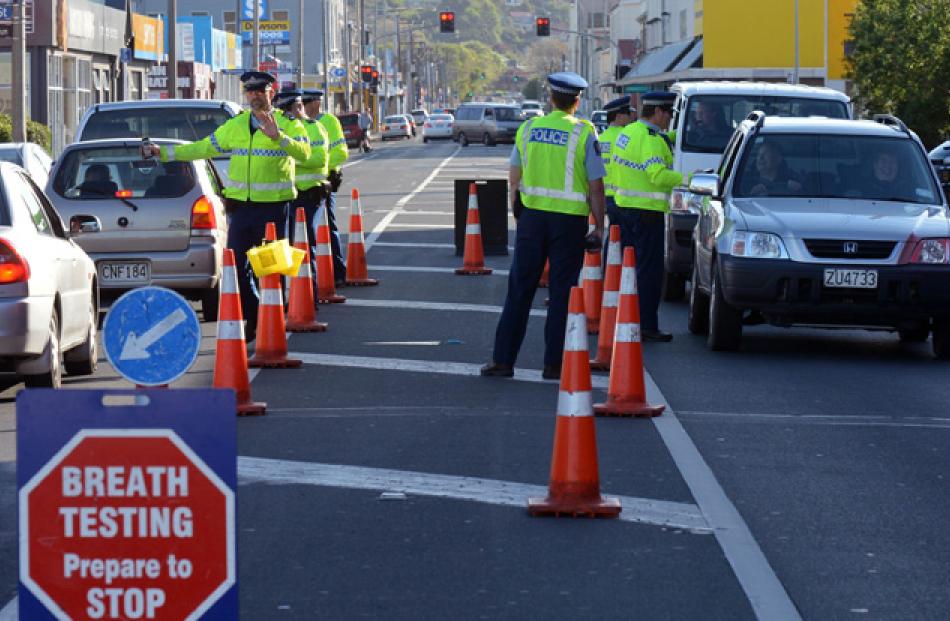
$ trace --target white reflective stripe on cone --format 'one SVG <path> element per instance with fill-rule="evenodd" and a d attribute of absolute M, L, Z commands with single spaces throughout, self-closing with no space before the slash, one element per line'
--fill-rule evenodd
<path fill-rule="evenodd" d="M 564 350 L 566 352 L 588 351 L 588 338 L 586 326 L 586 317 L 582 314 L 570 314 L 566 326 Z"/>
<path fill-rule="evenodd" d="M 620 294 L 625 295 L 633 295 L 637 294 L 637 290 L 636 269 L 633 267 L 623 267 L 621 275 Z"/>
<path fill-rule="evenodd" d="M 318 257 L 323 256 L 331 256 L 331 251 L 327 244 L 318 244 L 316 254 Z"/>
<path fill-rule="evenodd" d="M 641 342 L 641 337 L 640 324 L 636 323 L 618 323 L 615 328 L 615 342 L 620 343 L 637 343 Z"/>
<path fill-rule="evenodd" d="M 244 340 L 244 334 L 243 321 L 238 321 L 228 320 L 226 321 L 218 321 L 217 326 L 217 340 Z"/>
<path fill-rule="evenodd" d="M 619 292 L 615 291 L 604 291 L 602 302 L 602 307 L 606 307 L 608 308 L 613 307 L 617 307 L 619 302 Z"/>
<path fill-rule="evenodd" d="M 295 233 L 294 238 L 297 243 L 304 241 L 304 242 L 308 241 L 307 239 L 306 222 L 296 222 L 295 227 Z"/>
<path fill-rule="evenodd" d="M 236 271 L 234 267 L 229 266 L 224 268 L 220 285 L 220 294 L 235 294 L 239 293 Z"/>
<path fill-rule="evenodd" d="M 601 271 L 599 266 L 590 266 L 582 268 L 582 280 L 601 280 Z"/>
<path fill-rule="evenodd" d="M 311 275 L 309 263 L 308 261 L 303 261 L 300 265 L 296 278 L 305 278 L 309 279 Z"/>
<path fill-rule="evenodd" d="M 280 288 L 265 288 L 261 290 L 261 304 L 268 306 L 282 306 L 282 296 Z"/>
<path fill-rule="evenodd" d="M 470 194 L 468 204 L 467 210 L 478 210 L 477 198 L 477 194 Z"/>
<path fill-rule="evenodd" d="M 608 245 L 608 252 L 607 263 L 610 264 L 618 265 L 622 264 L 620 242 L 614 242 L 610 241 Z"/>
<path fill-rule="evenodd" d="M 559 393 L 557 409 L 557 416 L 574 417 L 589 417 L 593 415 L 592 406 L 592 395 L 590 391 L 572 392 L 562 390 Z"/>
<path fill-rule="evenodd" d="M 358 230 L 356 231 L 351 231 L 349 234 L 349 244 L 359 243 L 360 244 L 364 244 L 364 235 L 362 230 Z"/>
<path fill-rule="evenodd" d="M 473 235 L 477 234 L 480 235 L 480 224 L 466 224 L 466 235 Z"/>

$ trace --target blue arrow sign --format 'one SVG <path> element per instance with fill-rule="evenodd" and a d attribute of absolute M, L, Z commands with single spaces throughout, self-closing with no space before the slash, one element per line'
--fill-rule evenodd
<path fill-rule="evenodd" d="M 330 74 L 334 77 L 338 78 L 342 78 L 345 74 L 346 73 L 344 69 L 339 67 L 337 67 L 330 70 Z"/>
<path fill-rule="evenodd" d="M 107 358 L 118 374 L 134 383 L 149 386 L 168 384 L 179 378 L 191 367 L 197 356 L 201 338 L 200 324 L 194 311 L 184 298 L 171 290 L 159 287 L 142 287 L 124 294 L 113 304 L 106 316 L 103 327 L 103 343 Z"/>

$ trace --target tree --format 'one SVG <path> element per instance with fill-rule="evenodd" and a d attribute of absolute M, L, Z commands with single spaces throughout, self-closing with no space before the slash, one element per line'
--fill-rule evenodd
<path fill-rule="evenodd" d="M 950 90 L 947 86 L 947 77 L 950 73 L 950 0 L 863 0 L 858 5 L 849 30 L 854 44 L 849 60 L 850 76 L 856 85 L 860 102 L 870 113 L 885 112 L 895 114 L 917 133 L 928 148 L 934 146 L 950 136 Z"/>
<path fill-rule="evenodd" d="M 542 96 L 542 87 L 540 79 L 536 78 L 532 78 L 525 86 L 522 91 L 522 93 L 526 99 L 533 100 L 540 100 Z"/>
<path fill-rule="evenodd" d="M 43 147 L 48 153 L 51 152 L 51 133 L 49 128 L 45 125 L 27 118 L 27 141 L 35 143 Z M 12 120 L 10 116 L 5 114 L 0 114 L 0 143 L 7 142 L 12 142 Z"/>

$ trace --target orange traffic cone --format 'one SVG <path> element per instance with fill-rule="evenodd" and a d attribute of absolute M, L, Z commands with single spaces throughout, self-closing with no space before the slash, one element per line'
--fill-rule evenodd
<path fill-rule="evenodd" d="M 620 230 L 618 225 L 611 225 L 610 227 L 606 273 L 604 280 L 599 329 L 597 357 L 590 363 L 592 370 L 606 370 L 610 368 L 615 329 L 621 272 Z"/>
<path fill-rule="evenodd" d="M 646 403 L 642 350 L 640 335 L 640 318 L 636 279 L 636 261 L 633 247 L 626 247 L 624 251 L 619 304 L 608 386 L 608 399 L 606 403 L 594 405 L 594 412 L 599 415 L 653 417 L 661 414 L 666 406 L 652 406 Z"/>
<path fill-rule="evenodd" d="M 601 254 L 600 250 L 585 252 L 585 262 L 581 274 L 581 286 L 584 292 L 584 299 L 587 321 L 587 330 L 589 334 L 598 334 L 603 293 L 603 283 L 601 263 Z"/>
<path fill-rule="evenodd" d="M 358 189 L 353 188 L 351 194 L 351 201 L 350 220 L 346 261 L 346 285 L 351 286 L 371 286 L 378 285 L 380 281 L 368 277 L 367 263 L 364 242 L 362 213 Z"/>
<path fill-rule="evenodd" d="M 288 351 L 286 338 L 281 281 L 281 275 L 276 273 L 264 276 L 260 280 L 260 298 L 255 353 L 248 363 L 250 367 L 293 368 L 302 366 L 302 360 L 286 358 Z M 274 222 L 268 222 L 265 231 L 265 240 L 276 241 L 276 228 Z"/>
<path fill-rule="evenodd" d="M 588 361 L 587 335 L 582 288 L 573 287 L 570 294 L 557 416 L 548 497 L 527 500 L 530 515 L 580 515 L 615 517 L 622 511 L 618 498 L 602 498 L 600 494 L 595 424 L 591 407 L 591 377 Z"/>
<path fill-rule="evenodd" d="M 342 303 L 346 301 L 345 296 L 336 294 L 334 269 L 330 238 L 330 233 L 325 204 L 318 208 L 317 216 L 319 223 L 317 230 L 316 250 L 317 254 L 317 271 L 318 281 L 317 302 L 322 303 Z"/>
<path fill-rule="evenodd" d="M 295 217 L 294 247 L 306 253 L 301 263 L 296 276 L 291 279 L 286 327 L 289 332 L 325 332 L 328 324 L 315 321 L 317 313 L 314 296 L 310 262 L 309 243 L 307 232 L 306 212 L 304 208 L 298 206 Z"/>
<path fill-rule="evenodd" d="M 548 288 L 549 284 L 550 261 L 546 260 L 545 266 L 542 274 L 538 284 L 538 288 Z"/>
<path fill-rule="evenodd" d="M 220 299 L 217 332 L 215 363 L 213 375 L 213 388 L 232 388 L 237 395 L 237 415 L 261 415 L 265 413 L 266 403 L 252 402 L 248 374 L 248 365 L 243 316 L 237 280 L 237 275 L 233 250 L 225 248 L 223 256 L 223 271 L 220 286 Z"/>
<path fill-rule="evenodd" d="M 472 182 L 469 187 L 469 202 L 467 212 L 466 234 L 463 261 L 463 267 L 455 270 L 456 274 L 469 275 L 485 275 L 493 273 L 491 268 L 485 268 L 479 215 L 476 184 Z"/>

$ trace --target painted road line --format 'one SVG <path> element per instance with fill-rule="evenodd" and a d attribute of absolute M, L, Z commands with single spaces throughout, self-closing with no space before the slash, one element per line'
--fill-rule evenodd
<path fill-rule="evenodd" d="M 402 223 L 394 223 L 390 222 L 388 225 L 389 228 L 399 228 L 403 229 L 407 228 L 412 229 L 453 229 L 455 224 L 424 224 Z"/>
<path fill-rule="evenodd" d="M 768 561 L 741 515 L 727 495 L 649 373 L 645 373 L 648 402 L 654 404 L 666 404 L 666 410 L 662 415 L 651 419 L 682 476 L 713 532 L 740 585 L 744 591 L 758 619 L 788 621 L 799 621 L 801 616 Z"/>
<path fill-rule="evenodd" d="M 401 216 L 410 215 L 425 215 L 448 216 L 455 216 L 455 213 L 451 211 L 418 210 L 404 209 L 397 214 Z"/>
<path fill-rule="evenodd" d="M 364 162 L 374 159 L 378 156 L 378 153 L 374 153 L 376 154 L 368 155 L 358 160 L 351 161 L 341 165 L 341 169 L 344 169 L 348 167 L 358 165 Z"/>
<path fill-rule="evenodd" d="M 426 187 L 439 173 L 460 151 L 462 147 L 457 147 L 448 157 L 441 161 L 437 167 L 409 194 L 401 198 L 385 216 L 377 224 L 366 238 L 364 242 L 364 248 L 368 251 L 376 241 L 382 233 L 392 222 L 401 209 Z"/>
<path fill-rule="evenodd" d="M 291 352 L 288 357 L 299 359 L 308 365 L 354 368 L 389 371 L 476 377 L 480 377 L 481 364 L 389 358 Z M 538 370 L 516 368 L 513 380 L 522 382 L 555 384 L 558 380 L 547 380 L 542 378 L 542 372 Z M 592 377 L 592 388 L 606 389 L 608 384 L 608 376 L 596 375 Z M 484 381 L 497 381 L 492 378 Z"/>
<path fill-rule="evenodd" d="M 456 274 L 456 268 L 442 267 L 408 266 L 382 265 L 374 265 L 369 266 L 369 271 L 413 272 L 420 273 L 443 273 Z M 496 269 L 489 275 L 496 276 L 502 276 L 507 277 L 509 273 L 508 270 L 500 270 Z"/>
<path fill-rule="evenodd" d="M 377 241 L 375 245 L 378 247 L 414 248 L 425 249 L 454 249 L 456 248 L 455 244 L 445 243 L 408 242 L 381 242 Z M 507 246 L 508 251 L 514 251 L 514 246 Z M 412 212 L 403 212 L 406 213 L 414 213 Z"/>
<path fill-rule="evenodd" d="M 18 617 L 18 598 L 16 595 L 12 600 L 5 605 L 0 611 L 0 621 L 17 621 Z"/>
<path fill-rule="evenodd" d="M 309 485 L 338 488 L 401 492 L 405 494 L 517 507 L 524 510 L 529 497 L 546 497 L 548 487 L 507 481 L 374 468 L 247 457 L 238 457 L 238 473 L 240 484 L 264 483 L 282 485 Z M 687 530 L 699 534 L 708 534 L 710 529 L 696 506 L 691 504 L 623 496 L 619 498 L 624 508 L 619 520 Z"/>
<path fill-rule="evenodd" d="M 731 423 L 766 424 L 825 426 L 893 427 L 900 428 L 932 428 L 943 429 L 950 428 L 950 418 L 940 417 L 904 417 L 889 415 L 818 415 L 771 413 L 747 413 L 700 411 L 679 411 L 678 416 L 682 419 L 703 422 L 720 422 L 726 418 Z"/>
<path fill-rule="evenodd" d="M 500 314 L 502 310 L 501 306 L 475 304 L 428 302 L 411 300 L 365 299 L 353 298 L 348 298 L 347 306 L 386 308 L 459 312 L 476 312 Z M 538 309 L 532 309 L 529 316 L 546 317 L 546 310 Z"/>

